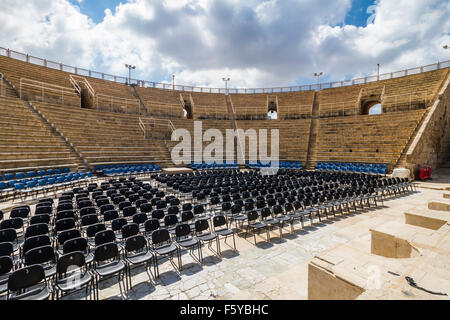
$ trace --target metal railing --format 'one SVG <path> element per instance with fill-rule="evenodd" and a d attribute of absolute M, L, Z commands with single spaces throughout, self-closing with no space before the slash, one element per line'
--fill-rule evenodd
<path fill-rule="evenodd" d="M 32 95 L 32 99 L 36 99 L 36 97 L 40 96 L 43 102 L 50 102 L 54 99 L 46 99 L 46 93 L 48 98 L 51 96 L 53 98 L 61 98 L 61 103 L 64 104 L 67 102 L 67 98 L 73 98 L 78 99 L 78 95 L 73 88 L 64 87 L 56 85 L 34 80 L 29 79 L 25 78 L 21 78 L 20 81 L 19 94 L 19 98 L 23 99 L 27 93 Z M 26 90 L 27 87 L 33 90 Z"/>
<path fill-rule="evenodd" d="M 102 111 L 106 111 L 120 113 L 141 114 L 141 105 L 138 99 L 129 99 L 112 96 L 105 95 L 101 94 L 97 94 L 95 97 L 97 110 Z"/>
<path fill-rule="evenodd" d="M 311 104 L 289 105 L 281 105 L 283 106 L 278 105 L 278 109 L 277 116 L 278 114 L 278 119 L 294 119 L 302 117 L 311 117 L 312 115 L 312 111 L 313 105 L 311 102 Z"/>
<path fill-rule="evenodd" d="M 85 85 L 88 91 L 91 95 L 93 97 L 95 97 L 96 96 L 95 91 L 89 82 L 85 77 L 69 74 L 69 78 L 72 85 L 76 88 L 78 93 L 81 94 L 81 88 L 77 81 L 79 81 Z"/>
<path fill-rule="evenodd" d="M 242 94 L 294 92 L 301 91 L 318 90 L 362 84 L 391 79 L 450 67 L 450 60 L 432 64 L 383 74 L 347 80 L 316 84 L 281 87 L 263 88 L 218 88 L 200 87 L 185 85 L 176 85 L 174 86 L 170 83 L 163 83 L 134 79 L 130 79 L 130 84 L 135 84 L 141 87 L 147 87 L 171 90 L 207 93 L 237 93 Z M 36 57 L 1 47 L 0 48 L 0 55 L 42 66 L 83 76 L 87 76 L 104 80 L 127 84 L 129 79 L 125 77 L 107 74 L 67 65 Z"/>
<path fill-rule="evenodd" d="M 358 102 L 357 100 L 350 100 L 346 101 L 330 103 L 321 103 L 319 106 L 319 116 L 321 117 L 341 115 L 357 115 L 359 114 L 359 110 L 357 106 Z"/>
<path fill-rule="evenodd" d="M 418 91 L 410 93 L 401 94 L 393 95 L 384 95 L 383 99 L 381 104 L 383 111 L 404 111 L 413 109 L 424 108 L 428 108 L 428 100 L 429 90 L 421 90 L 423 91 Z"/>
<path fill-rule="evenodd" d="M 164 119 L 150 118 L 145 118 L 139 117 L 139 126 L 143 132 L 145 138 L 149 138 L 148 130 L 149 130 L 153 133 L 154 133 L 155 130 L 151 130 L 153 128 L 159 127 L 164 129 L 166 128 L 168 129 L 168 133 L 172 134 L 172 132 L 176 130 L 175 126 L 171 120 Z M 167 138 L 167 135 L 164 135 L 163 138 Z M 150 127 L 149 129 L 147 128 L 147 124 L 149 128 Z"/>

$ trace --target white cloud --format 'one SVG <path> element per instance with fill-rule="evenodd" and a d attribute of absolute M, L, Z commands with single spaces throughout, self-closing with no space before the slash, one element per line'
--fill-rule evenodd
<path fill-rule="evenodd" d="M 376 19 L 365 28 L 342 24 L 351 6 L 351 0 L 247 0 L 133 0 L 107 10 L 101 23 L 96 24 L 66 0 L 0 0 L 0 20 L 1 46 L 73 65 L 121 75 L 127 74 L 123 64 L 130 63 L 138 66 L 134 75 L 142 79 L 158 81 L 171 81 L 171 75 L 175 72 L 177 84 L 223 86 L 222 77 L 230 76 L 230 87 L 256 87 L 293 85 L 300 79 L 313 81 L 312 73 L 323 70 L 327 81 L 376 72 L 376 63 L 381 63 L 381 71 L 392 71 L 450 59 L 450 51 L 441 49 L 443 44 L 450 44 L 450 2 L 443 0 L 381 0 L 376 2 Z"/>

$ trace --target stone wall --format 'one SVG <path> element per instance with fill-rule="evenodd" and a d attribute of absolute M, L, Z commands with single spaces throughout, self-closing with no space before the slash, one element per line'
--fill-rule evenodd
<path fill-rule="evenodd" d="M 428 114 L 407 153 L 407 166 L 412 172 L 416 172 L 418 166 L 429 166 L 433 170 L 438 168 L 443 164 L 450 160 L 450 77 L 448 77 L 442 88 L 437 99 Z"/>

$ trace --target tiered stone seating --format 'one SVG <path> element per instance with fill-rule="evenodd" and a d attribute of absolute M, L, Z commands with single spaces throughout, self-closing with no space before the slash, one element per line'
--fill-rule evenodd
<path fill-rule="evenodd" d="M 237 120 L 262 120 L 267 119 L 268 107 L 268 94 L 230 94 L 230 98 L 235 114 Z"/>
<path fill-rule="evenodd" d="M 229 129 L 234 130 L 231 121 L 227 120 L 213 120 L 201 121 L 202 125 L 202 137 L 194 137 L 194 120 L 183 119 L 185 120 L 172 120 L 174 126 L 178 129 L 185 129 L 189 131 L 191 135 L 191 160 L 194 161 L 194 153 L 200 150 L 194 145 L 194 141 L 201 141 L 203 140 L 193 140 L 196 139 L 202 139 L 205 132 L 210 129 L 215 129 L 219 130 L 222 134 L 223 138 L 223 154 L 220 155 L 225 163 L 226 159 L 226 130 Z M 211 144 L 213 141 L 203 141 L 202 144 L 202 151 L 205 150 L 205 147 Z M 171 141 L 168 144 L 171 151 L 174 146 L 180 143 Z M 208 161 L 211 159 L 203 159 L 203 161 Z"/>
<path fill-rule="evenodd" d="M 254 121 L 237 121 L 237 126 L 245 131 L 249 129 L 255 129 L 258 136 L 258 129 L 267 129 L 267 138 L 268 142 L 267 153 L 270 154 L 271 142 L 271 134 L 270 129 L 279 129 L 279 157 L 280 161 L 300 161 L 305 162 L 307 158 L 307 152 L 309 140 L 309 134 L 311 122 L 309 118 L 304 120 L 276 120 Z M 248 160 L 248 139 L 246 139 L 246 157 Z"/>
<path fill-rule="evenodd" d="M 349 86 L 347 87 L 333 88 L 321 90 L 318 94 L 319 107 L 319 111 L 320 117 L 340 116 L 349 115 L 355 115 L 360 113 L 357 107 L 358 98 L 361 87 L 359 86 Z"/>
<path fill-rule="evenodd" d="M 50 168 L 66 167 L 75 168 L 78 166 L 78 160 L 61 138 L 54 133 L 52 133 L 42 120 L 22 101 L 16 98 L 0 97 L 0 170 L 4 172 L 20 172 Z"/>
<path fill-rule="evenodd" d="M 154 162 L 164 165 L 170 162 L 170 157 L 164 143 L 164 140 L 154 139 L 146 139 L 139 125 L 139 115 L 121 114 L 89 110 L 71 107 L 64 107 L 48 104 L 41 103 L 36 106 L 70 141 L 78 150 L 91 166 L 107 164 L 132 163 L 149 163 Z"/>
<path fill-rule="evenodd" d="M 125 84 L 86 77 L 86 79 L 95 91 L 96 98 L 94 102 L 94 109 L 112 112 L 139 114 L 145 114 L 146 110 L 140 106 L 140 102 L 134 95 L 131 87 Z"/>
<path fill-rule="evenodd" d="M 401 111 L 420 108 L 425 108 L 431 106 L 436 94 L 445 78 L 448 73 L 448 69 L 442 69 L 440 70 L 432 71 L 400 78 L 389 80 L 381 81 L 381 83 L 386 85 L 383 101 L 382 102 L 383 112 L 390 112 Z"/>
<path fill-rule="evenodd" d="M 36 82 L 32 82 L 26 81 L 27 85 L 22 85 L 22 98 L 29 100 L 53 102 L 53 103 L 80 106 L 81 100 L 72 86 L 69 79 L 69 73 L 54 69 L 37 65 L 14 59 L 0 56 L 0 70 L 5 76 L 16 88 L 20 95 L 21 79 L 29 79 Z"/>
<path fill-rule="evenodd" d="M 198 93 L 192 92 L 190 94 L 194 103 L 193 111 L 195 119 L 228 119 L 228 112 L 225 98 L 224 94 L 210 93 Z"/>
<path fill-rule="evenodd" d="M 278 101 L 278 119 L 291 119 L 306 118 L 311 117 L 312 113 L 312 108 L 314 101 L 314 91 L 305 91 L 301 92 L 277 93 Z"/>
<path fill-rule="evenodd" d="M 423 115 L 426 110 L 415 110 L 390 114 L 372 115 L 362 115 L 346 117 L 319 119 L 319 129 L 317 155 L 317 161 L 354 162 L 377 163 L 395 164 L 400 155 Z"/>
<path fill-rule="evenodd" d="M 178 118 L 183 118 L 184 116 L 182 104 L 181 105 L 180 93 L 179 91 L 151 88 L 146 88 L 136 87 L 136 89 L 147 109 L 149 114 L 153 117 Z"/>

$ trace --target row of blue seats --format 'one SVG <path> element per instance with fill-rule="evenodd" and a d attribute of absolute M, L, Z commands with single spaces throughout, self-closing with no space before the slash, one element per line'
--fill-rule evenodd
<path fill-rule="evenodd" d="M 279 161 L 278 167 L 284 169 L 300 169 L 303 167 L 302 162 L 297 162 L 281 161 L 280 163 Z M 245 163 L 251 168 L 258 168 L 271 167 L 271 163 L 264 164 L 259 161 L 256 162 L 258 163 L 251 163 L 248 161 Z"/>
<path fill-rule="evenodd" d="M 192 163 L 188 165 L 187 166 L 193 169 L 201 170 L 206 169 L 217 169 L 234 168 L 238 168 L 238 164 L 237 162 L 231 163 L 218 163 L 214 162 L 212 163 L 206 162 L 202 162 L 204 163 Z"/>
<path fill-rule="evenodd" d="M 65 183 L 69 184 L 69 183 L 78 181 L 93 177 L 93 172 L 79 172 L 77 173 L 71 172 L 57 175 L 40 177 L 31 178 L 27 178 L 19 180 L 13 180 L 6 182 L 0 182 L 0 190 L 6 191 L 9 190 L 21 190 L 30 189 L 48 186 L 60 185 Z"/>
<path fill-rule="evenodd" d="M 23 172 L 11 173 L 5 173 L 4 176 L 0 175 L 0 181 L 4 181 L 19 180 L 29 178 L 31 178 L 49 176 L 57 175 L 70 172 L 70 168 L 56 168 L 58 169 L 53 169 L 43 170 Z"/>
<path fill-rule="evenodd" d="M 319 162 L 316 167 L 317 170 L 328 170 L 332 171 L 351 172 L 371 173 L 380 174 L 386 174 L 387 166 L 386 164 L 377 164 L 355 163 L 356 164 L 350 163 L 339 163 L 329 162 L 331 163 L 323 162 Z"/>
<path fill-rule="evenodd" d="M 159 169 L 159 167 L 157 164 L 151 163 L 144 163 L 146 164 L 141 163 L 137 163 L 135 164 L 125 164 L 105 165 L 98 165 L 94 166 L 94 170 L 97 171 L 108 169 L 135 168 L 152 168 Z"/>
<path fill-rule="evenodd" d="M 156 164 L 148 164 L 150 165 L 146 165 L 130 166 L 132 167 L 127 166 L 108 169 L 103 169 L 103 173 L 107 176 L 127 175 L 130 174 L 141 174 L 161 171 L 161 168 Z"/>

